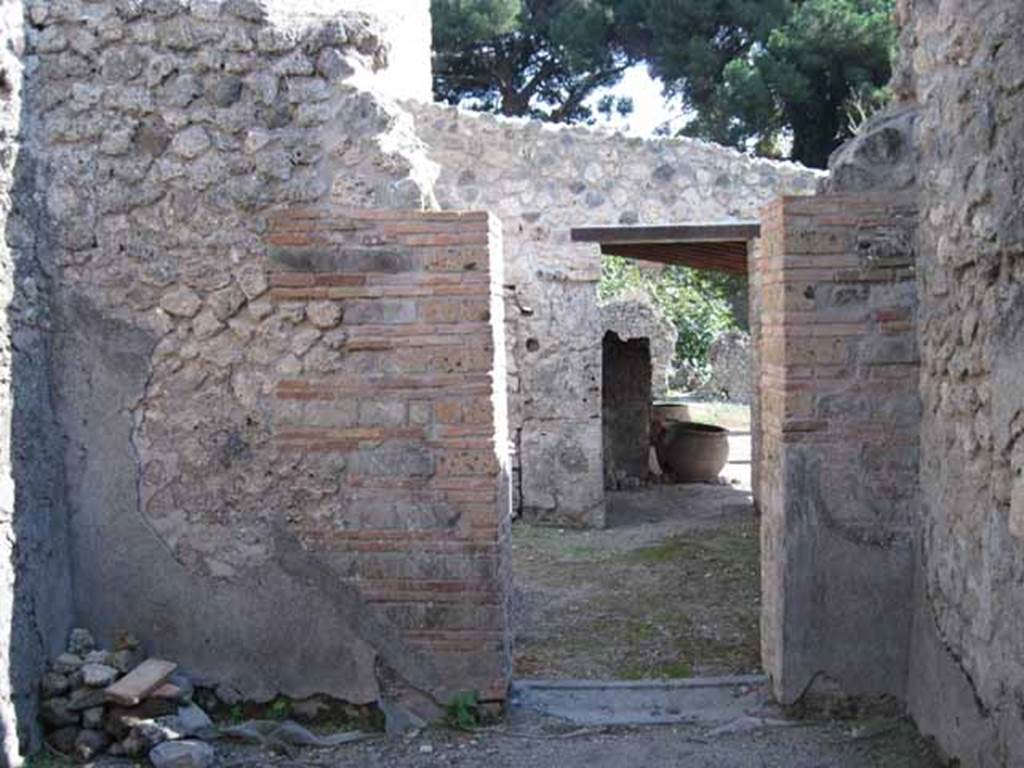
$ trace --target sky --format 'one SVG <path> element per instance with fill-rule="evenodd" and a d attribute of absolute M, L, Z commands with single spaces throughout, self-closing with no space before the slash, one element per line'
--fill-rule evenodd
<path fill-rule="evenodd" d="M 623 117 L 613 112 L 612 120 L 599 119 L 598 125 L 610 127 L 621 131 L 627 135 L 645 137 L 653 135 L 656 129 L 667 121 L 673 120 L 673 128 L 678 130 L 684 121 L 680 105 L 668 103 L 662 95 L 662 85 L 660 81 L 650 77 L 646 64 L 640 63 L 628 69 L 619 83 L 611 89 L 601 89 L 592 96 L 588 103 L 595 104 L 606 94 L 632 97 L 634 104 L 633 114 Z"/>

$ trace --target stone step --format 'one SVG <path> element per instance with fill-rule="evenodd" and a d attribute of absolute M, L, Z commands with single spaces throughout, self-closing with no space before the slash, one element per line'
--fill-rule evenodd
<path fill-rule="evenodd" d="M 612 681 L 604 680 L 516 680 L 511 687 L 509 706 L 563 719 L 583 726 L 646 725 L 688 723 L 712 725 L 724 725 L 744 718 L 781 716 L 778 709 L 771 704 L 765 677 L 760 675 L 666 680 Z"/>

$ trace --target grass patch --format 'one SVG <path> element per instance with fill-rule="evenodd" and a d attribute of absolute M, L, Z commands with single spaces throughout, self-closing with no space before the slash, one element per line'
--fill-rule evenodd
<path fill-rule="evenodd" d="M 526 523 L 516 522 L 512 528 L 512 548 L 528 550 L 538 554 L 562 560 L 586 561 L 603 559 L 609 555 L 592 542 L 589 531 L 583 531 L 531 525 Z"/>
<path fill-rule="evenodd" d="M 540 609 L 540 622 L 524 642 L 517 645 L 517 666 L 521 674 L 537 676 L 604 677 L 627 679 L 671 679 L 713 674 L 738 674 L 758 671 L 760 664 L 759 612 L 760 608 L 759 522 L 752 518 L 717 527 L 688 530 L 636 549 L 599 548 L 601 538 L 586 540 L 583 532 L 518 526 L 516 557 L 528 563 L 533 583 L 571 597 L 553 610 Z"/>
<path fill-rule="evenodd" d="M 675 661 L 651 666 L 643 665 L 628 665 L 622 668 L 620 675 L 622 679 L 631 680 L 641 680 L 680 679 L 693 677 L 693 668 L 690 663 L 683 661 Z"/>
<path fill-rule="evenodd" d="M 759 532 L 757 521 L 752 521 L 732 528 L 701 531 L 671 537 L 660 543 L 634 550 L 627 555 L 627 560 L 637 563 L 649 563 L 662 564 L 678 562 L 684 565 L 706 564 L 719 566 L 727 570 L 747 572 L 759 567 Z"/>

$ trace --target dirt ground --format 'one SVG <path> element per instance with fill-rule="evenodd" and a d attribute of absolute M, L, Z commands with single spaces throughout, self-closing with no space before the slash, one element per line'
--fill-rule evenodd
<path fill-rule="evenodd" d="M 705 676 L 759 672 L 759 533 L 749 494 L 725 486 L 667 486 L 610 494 L 609 528 L 599 531 L 576 531 L 517 525 L 513 531 L 515 668 L 518 677 L 612 678 L 617 679 Z"/>
<path fill-rule="evenodd" d="M 557 529 L 515 524 L 513 531 L 515 670 L 517 677 L 642 679 L 741 674 L 759 672 L 759 527 L 749 489 L 749 433 L 742 430 L 730 438 L 730 462 L 721 485 L 654 485 L 640 490 L 609 493 L 608 528 L 596 531 Z"/>
<path fill-rule="evenodd" d="M 503 723 L 470 733 L 441 728 L 430 729 L 410 738 L 377 739 L 327 750 L 305 750 L 288 756 L 256 748 L 218 747 L 218 766 L 236 768 L 423 768 L 458 766 L 471 768 L 630 768 L 634 766 L 696 768 L 940 768 L 941 764 L 909 723 L 897 720 L 877 720 L 852 723 L 800 721 L 782 727 L 727 733 L 699 726 L 580 728 L 556 720 L 514 711 Z"/>

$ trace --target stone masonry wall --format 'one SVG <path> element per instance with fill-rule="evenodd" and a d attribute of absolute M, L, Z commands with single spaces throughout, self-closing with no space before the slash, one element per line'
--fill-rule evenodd
<path fill-rule="evenodd" d="M 201 679 L 234 687 L 245 698 L 324 693 L 357 703 L 406 697 L 443 700 L 452 684 L 500 697 L 503 677 L 499 465 L 494 458 L 507 442 L 492 422 L 485 442 L 480 419 L 503 412 L 503 391 L 488 399 L 490 373 L 473 374 L 481 393 L 450 413 L 385 398 L 356 407 L 353 400 L 329 407 L 274 396 L 282 379 L 369 375 L 373 349 L 348 349 L 348 325 L 369 326 L 411 323 L 409 302 L 343 297 L 347 280 L 370 273 L 378 259 L 394 284 L 365 291 L 421 293 L 425 323 L 455 324 L 463 310 L 479 313 L 491 294 L 490 228 L 484 218 L 407 220 L 408 242 L 375 222 L 336 230 L 359 240 L 331 243 L 352 257 L 326 301 L 285 300 L 276 272 L 319 269 L 326 261 L 281 265 L 265 236 L 271 213 L 301 207 L 418 209 L 431 203 L 433 173 L 407 113 L 381 95 L 363 88 L 386 64 L 386 32 L 370 17 L 346 12 L 346 0 L 320 4 L 315 15 L 287 3 L 213 0 L 27 2 L 23 26 L 16 3 L 0 6 L 26 38 L 14 51 L 25 72 L 17 157 L 9 149 L 19 71 L 4 53 L 2 191 L 15 179 L 14 209 L 5 227 L 15 288 L 8 313 L 15 338 L 12 379 L 18 594 L 14 611 L 14 698 L 30 707 L 42 658 L 63 643 L 67 621 L 92 627 L 105 643 L 117 629 L 131 629 L 154 651 L 178 659 Z M 378 353 L 385 376 L 406 365 L 421 376 L 456 365 L 482 367 L 493 323 L 481 314 L 473 319 L 480 343 L 453 351 L 404 349 Z M 394 488 L 368 501 L 385 467 L 390 478 L 458 477 L 465 497 L 437 488 L 414 505 L 400 504 Z M 316 524 L 328 542 L 348 541 L 333 528 L 423 532 L 423 551 L 409 558 L 407 538 L 369 537 L 364 550 L 313 543 Z M 426 447 L 395 450 L 388 429 L 409 429 L 408 442 L 423 442 L 413 415 L 445 425 L 437 439 L 466 449 L 435 457 Z M 297 450 L 280 437 L 287 427 L 356 429 L 328 451 Z M 369 448 L 350 461 L 340 448 L 362 428 Z M 64 555 L 60 521 L 70 521 L 70 556 Z M 366 595 L 352 582 L 359 576 L 376 580 Z M 340 481 L 348 474 L 369 478 L 359 487 Z M 0 711 L 9 712 L 9 696 L 0 689 Z M 424 267 L 420 246 L 437 257 Z M 501 305 L 487 311 L 500 324 Z"/>
<path fill-rule="evenodd" d="M 521 510 L 526 517 L 540 521 L 601 526 L 604 519 L 600 384 L 602 326 L 596 296 L 601 260 L 596 246 L 569 242 L 569 229 L 590 224 L 660 223 L 756 217 L 759 208 L 780 193 L 811 193 L 821 175 L 796 165 L 752 159 L 730 150 L 690 139 L 639 140 L 585 128 L 567 128 L 479 115 L 436 105 L 407 104 L 416 116 L 416 129 L 442 170 L 435 187 L 441 207 L 459 210 L 478 208 L 494 211 L 503 224 L 508 300 L 511 418 L 521 466 Z"/>
<path fill-rule="evenodd" d="M 667 320 L 645 294 L 622 296 L 602 303 L 599 308 L 602 325 L 601 333 L 614 332 L 622 342 L 634 339 L 647 339 L 650 345 L 651 379 L 651 391 L 654 398 L 663 397 L 667 389 L 677 342 L 677 328 Z"/>
<path fill-rule="evenodd" d="M 920 565 L 910 685 L 910 709 L 921 729 L 967 766 L 1008 766 L 1024 764 L 1024 483 L 1024 209 L 1020 203 L 1024 185 L 1024 5 L 1014 0 L 917 1 L 900 3 L 905 49 L 902 83 L 921 108 L 918 129 L 921 195 L 921 392 L 924 408 L 922 431 Z"/>
<path fill-rule="evenodd" d="M 344 7 L 348 10 L 361 11 L 372 15 L 383 23 L 385 30 L 384 35 L 388 45 L 388 67 L 373 79 L 373 86 L 395 98 L 406 98 L 429 102 L 433 100 L 432 59 L 432 23 L 430 13 L 430 0 L 344 0 Z M 303 0 L 303 5 L 316 7 L 317 0 Z"/>
<path fill-rule="evenodd" d="M 758 497 L 762 516 L 762 657 L 778 698 L 787 705 L 807 696 L 903 699 L 910 629 L 909 606 L 912 580 L 912 526 L 916 512 L 919 404 L 917 395 L 916 294 L 913 241 L 917 212 L 911 197 L 885 193 L 877 197 L 836 195 L 780 199 L 762 213 L 762 238 L 754 262 L 753 296 L 758 322 L 753 324 L 760 369 Z"/>
<path fill-rule="evenodd" d="M 45 212 L 32 190 L 33 164 L 24 148 L 37 124 L 27 110 L 26 70 L 22 58 L 25 47 L 22 3 L 0 2 L 0 650 L 0 765 L 17 764 L 21 753 L 32 751 L 38 746 L 36 685 L 48 656 L 62 647 L 71 618 L 67 522 L 63 478 L 63 447 L 54 402 L 52 332 L 54 324 L 52 293 L 54 272 Z"/>

